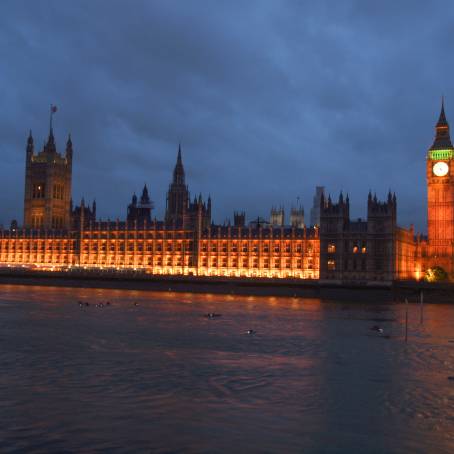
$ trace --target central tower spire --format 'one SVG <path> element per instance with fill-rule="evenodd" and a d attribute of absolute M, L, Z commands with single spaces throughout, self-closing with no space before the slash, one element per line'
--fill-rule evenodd
<path fill-rule="evenodd" d="M 185 182 L 185 173 L 182 161 L 181 144 L 179 144 L 176 164 L 173 173 L 173 179 L 168 191 L 167 195 L 166 214 L 165 219 L 167 224 L 170 225 L 182 226 L 189 206 L 189 192 Z"/>
<path fill-rule="evenodd" d="M 181 150 L 181 144 L 179 144 L 177 159 L 173 174 L 173 183 L 181 185 L 185 185 L 185 173 L 182 161 Z"/>

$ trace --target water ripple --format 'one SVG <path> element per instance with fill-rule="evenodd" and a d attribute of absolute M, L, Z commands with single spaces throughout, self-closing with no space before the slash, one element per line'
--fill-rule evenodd
<path fill-rule="evenodd" d="M 404 343 L 403 305 L 334 304 L 313 300 L 205 295 L 158 294 L 149 292 L 4 286 L 0 288 L 0 400 L 0 452 L 195 452 L 441 452 L 454 452 L 454 383 L 446 378 L 454 375 L 454 350 L 453 346 L 454 306 L 426 306 L 422 325 L 418 305 L 410 305 L 409 342 Z M 78 301 L 111 301 L 111 307 L 78 307 Z M 210 320 L 203 316 L 209 312 L 221 313 L 222 317 Z M 374 325 L 381 325 L 382 335 L 370 329 Z M 246 335 L 248 329 L 256 331 L 255 335 Z"/>

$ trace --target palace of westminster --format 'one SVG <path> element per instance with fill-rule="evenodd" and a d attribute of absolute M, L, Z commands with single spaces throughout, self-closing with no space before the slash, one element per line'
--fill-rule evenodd
<path fill-rule="evenodd" d="M 305 225 L 303 208 L 292 209 L 289 225 L 285 225 L 283 208 L 273 208 L 269 222 L 259 219 L 246 223 L 245 212 L 235 212 L 233 224 L 215 225 L 211 219 L 211 199 L 204 201 L 201 196 L 191 199 L 186 182 L 180 147 L 167 196 L 165 217 L 162 221 L 151 217 L 153 205 L 145 185 L 140 198 L 133 196 L 125 220 L 101 221 L 96 218 L 96 204 L 73 206 L 71 195 L 73 148 L 71 137 L 67 140 L 65 153 L 58 153 L 51 124 L 48 141 L 39 152 L 35 153 L 32 135 L 28 137 L 26 148 L 24 215 L 22 227 L 13 220 L 10 229 L 0 229 L 0 267 L 63 271 L 72 269 L 103 270 L 114 272 L 128 270 L 157 275 L 227 276 L 251 278 L 280 278 L 311 279 L 335 283 L 382 283 L 397 280 L 420 280 L 428 268 L 441 265 L 452 278 L 454 271 L 454 149 L 450 139 L 449 127 L 442 104 L 433 142 L 426 155 L 426 165 L 428 220 L 428 237 L 417 236 L 412 228 L 403 228 L 397 225 L 397 203 L 395 194 L 389 193 L 385 201 L 380 201 L 369 192 L 367 204 L 367 220 L 350 220 L 349 198 L 341 193 L 337 200 L 326 197 L 321 187 L 317 188 L 309 226 Z"/>

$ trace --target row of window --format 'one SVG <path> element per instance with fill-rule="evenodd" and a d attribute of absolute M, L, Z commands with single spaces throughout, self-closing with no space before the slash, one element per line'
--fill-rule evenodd
<path fill-rule="evenodd" d="M 175 243 L 167 243 L 164 248 L 162 242 L 160 242 L 155 245 L 154 251 L 161 252 L 165 249 L 166 252 L 182 252 L 184 247 L 184 252 L 192 252 L 193 248 L 193 243 L 189 242 L 185 244 L 179 242 Z M 137 243 L 129 242 L 128 246 L 128 250 L 132 253 L 135 249 L 135 243 L 136 245 L 136 249 L 139 253 L 145 250 L 149 252 L 153 251 L 153 243 L 148 243 L 145 245 L 141 242 Z M 84 242 L 83 247 L 83 251 L 87 252 L 90 250 L 94 252 L 101 251 L 108 251 L 107 243 L 104 242 L 99 245 L 99 249 L 97 243 L 91 243 L 91 244 Z M 118 250 L 123 251 L 125 250 L 125 242 L 118 242 Z M 109 243 L 109 249 L 112 253 L 116 250 L 115 243 Z"/>
<path fill-rule="evenodd" d="M 54 199 L 63 200 L 64 198 L 64 185 L 60 184 L 54 184 L 53 189 L 53 197 Z"/>
<path fill-rule="evenodd" d="M 34 183 L 32 187 L 32 198 L 35 199 L 41 199 L 45 198 L 45 184 L 43 183 Z"/>
<path fill-rule="evenodd" d="M 192 239 L 194 236 L 193 232 L 179 232 L 175 234 L 170 232 L 171 233 L 164 234 L 161 232 L 157 232 L 151 231 L 147 232 L 131 230 L 128 232 L 121 232 L 117 233 L 114 231 L 105 231 L 102 233 L 93 233 L 89 231 L 85 231 L 82 236 L 83 240 L 110 239 L 150 239 L 164 239 L 173 240 L 188 239 Z"/>
<path fill-rule="evenodd" d="M 39 255 L 34 258 L 33 259 L 33 263 L 49 263 L 60 264 L 69 265 L 67 256 L 58 256 L 54 255 L 45 257 L 44 255 L 41 256 Z M 10 262 L 18 262 L 19 264 L 24 263 L 22 257 L 18 255 L 8 260 Z"/>
<path fill-rule="evenodd" d="M 159 251 L 165 250 L 169 252 L 174 251 L 182 251 L 183 247 L 187 251 L 191 251 L 193 247 L 193 242 L 189 241 L 185 243 L 180 241 L 169 241 L 167 242 L 159 241 L 155 243 L 155 249 Z M 110 250 L 114 251 L 116 242 L 93 242 L 84 241 L 84 247 L 87 248 L 90 243 L 93 250 L 101 249 L 106 250 L 108 243 Z M 251 251 L 257 254 L 260 250 L 265 253 L 269 253 L 270 249 L 269 245 L 265 244 L 260 248 L 256 243 L 251 249 L 244 245 L 239 251 L 245 253 Z M 133 250 L 135 243 L 140 251 L 145 246 L 147 251 L 151 251 L 153 243 L 149 242 L 145 244 L 141 241 L 130 241 L 128 244 L 129 250 Z M 61 228 L 63 225 L 63 217 L 52 217 L 52 224 L 54 228 Z M 282 251 L 288 253 L 292 252 L 291 244 L 287 244 L 282 250 L 279 246 L 275 246 L 272 250 L 277 253 Z M 37 226 L 42 224 L 44 218 L 40 215 L 34 215 L 32 218 L 32 223 Z M 218 252 L 227 253 L 229 250 L 226 244 L 221 249 L 212 244 L 211 252 Z M 304 250 L 301 244 L 298 244 L 293 247 L 293 252 L 300 253 Z M 201 252 L 208 253 L 208 248 L 206 244 L 201 246 Z M 238 247 L 232 245 L 230 252 L 238 253 Z M 311 245 L 305 250 L 309 254 L 314 253 Z M 118 242 L 120 248 L 124 248 L 124 242 Z"/>
<path fill-rule="evenodd" d="M 282 264 L 280 260 L 275 260 L 271 262 L 265 259 L 262 264 L 262 268 L 270 268 L 270 265 L 275 268 L 288 268 L 288 269 L 292 267 L 290 260 L 285 260 Z M 236 258 L 231 261 L 230 267 L 236 268 L 240 265 L 244 268 L 259 268 L 259 264 L 258 260 L 253 260 L 251 264 L 249 263 L 248 259 L 243 259 L 242 261 L 238 261 Z M 210 266 L 215 268 L 219 266 L 225 268 L 229 267 L 228 262 L 226 259 L 219 261 L 216 259 L 212 259 L 209 265 L 208 258 L 202 258 L 201 263 L 201 267 L 206 267 Z M 302 262 L 299 258 L 294 265 L 295 267 L 300 269 L 302 266 Z M 308 269 L 313 269 L 313 265 L 310 261 L 308 264 Z"/>
<path fill-rule="evenodd" d="M 31 219 L 32 223 L 32 228 L 38 229 L 43 227 L 43 215 L 32 215 Z"/>
<path fill-rule="evenodd" d="M 32 228 L 34 229 L 38 229 L 43 228 L 44 223 L 44 219 L 43 215 L 32 215 L 31 220 Z M 51 224 L 53 229 L 62 229 L 64 226 L 64 220 L 62 216 L 53 216 L 52 219 Z"/>
<path fill-rule="evenodd" d="M 283 247 L 279 244 L 270 245 L 269 243 L 264 243 L 261 248 L 262 252 L 268 253 L 271 248 L 274 252 L 278 253 L 282 251 L 288 253 L 292 252 L 292 246 L 288 243 Z M 232 252 L 237 252 L 239 251 L 245 253 L 249 252 L 249 248 L 252 252 L 258 253 L 260 248 L 258 243 L 253 244 L 251 249 L 246 242 L 239 246 L 235 243 L 232 243 L 230 250 Z M 228 252 L 228 243 L 223 243 L 218 249 L 218 245 L 215 243 L 211 245 L 211 252 L 217 252 L 219 251 L 224 253 Z M 293 251 L 300 254 L 303 250 L 302 243 L 298 243 L 293 247 Z M 201 252 L 208 252 L 208 244 L 204 242 L 201 246 Z M 312 245 L 308 244 L 306 251 L 310 255 L 313 251 Z"/>
<path fill-rule="evenodd" d="M 85 231 L 83 234 L 83 239 L 124 239 L 128 238 L 133 239 L 164 239 L 173 240 L 178 239 L 193 238 L 193 232 L 175 233 L 169 232 L 166 234 L 161 231 L 154 231 L 152 230 L 147 232 L 131 230 L 128 232 L 104 231 L 99 233 L 90 231 Z M 212 251 L 221 250 L 226 251 L 229 243 L 228 240 L 220 240 L 212 239 L 211 241 L 207 240 L 201 240 L 201 249 L 207 251 L 209 247 Z M 280 241 L 276 241 L 273 246 L 273 242 L 268 240 L 263 240 L 259 243 L 256 239 L 251 241 L 255 241 L 252 247 L 257 247 L 258 244 L 262 243 L 264 247 L 268 248 L 275 247 L 281 245 Z M 232 248 L 245 248 L 249 247 L 249 241 L 242 241 L 234 240 L 230 243 Z M 308 253 L 313 253 L 313 245 L 309 241 L 306 248 Z M 295 246 L 299 253 L 302 249 L 302 243 L 300 239 Z M 295 242 L 287 243 L 287 245 L 296 243 Z"/>
<path fill-rule="evenodd" d="M 7 251 L 29 251 L 33 250 L 36 251 L 38 250 L 43 251 L 47 250 L 48 251 L 57 250 L 55 251 L 64 250 L 69 250 L 71 247 L 65 244 L 62 246 L 58 243 L 53 244 L 51 243 L 45 246 L 44 242 L 39 245 L 35 242 L 32 246 L 30 243 L 16 244 L 11 244 L 5 243 L 3 247 L 0 243 L 0 253 L 2 250 Z M 71 249 L 75 249 L 72 246 Z"/>
<path fill-rule="evenodd" d="M 360 252 L 364 255 L 367 251 L 366 246 L 362 245 L 361 247 L 357 245 L 354 245 L 351 252 L 355 254 Z M 330 253 L 335 253 L 336 251 L 336 245 L 331 243 L 332 244 L 328 244 L 327 248 L 327 252 Z M 346 248 L 348 251 L 348 242 L 346 242 Z"/>
<path fill-rule="evenodd" d="M 160 267 L 165 265 L 166 266 L 172 267 L 176 266 L 180 267 L 184 266 L 193 267 L 193 262 L 192 257 L 188 257 L 185 261 L 180 257 L 174 260 L 170 257 L 165 260 L 161 257 L 157 257 L 154 261 L 152 257 L 144 258 L 146 259 L 139 258 L 135 260 L 132 258 L 126 261 L 122 259 L 116 261 L 112 258 L 108 260 L 102 259 L 104 260 L 99 261 L 85 257 L 81 261 L 81 265 L 121 266 L 120 267 L 125 265 L 132 266 L 155 266 Z"/>
<path fill-rule="evenodd" d="M 178 251 L 182 251 L 184 246 L 186 251 L 192 251 L 193 243 L 189 241 L 186 245 L 180 242 L 169 242 L 164 245 L 161 241 L 155 244 L 155 250 L 159 251 L 166 250 L 167 252 Z M 134 251 L 134 245 L 137 244 L 137 250 L 142 251 L 144 246 L 142 242 L 134 243 L 136 242 L 129 242 L 128 247 L 130 251 Z M 95 252 L 98 248 L 98 243 L 90 243 L 91 247 L 88 242 L 84 242 L 84 248 L 86 251 L 90 246 Z M 294 247 L 294 252 L 298 253 L 302 253 L 302 247 L 300 243 Z M 102 242 L 99 246 L 100 250 L 107 250 L 107 242 Z M 289 253 L 293 250 L 290 245 L 286 245 L 286 247 L 282 249 L 285 252 Z M 149 251 L 153 250 L 153 243 L 146 243 L 146 250 Z M 268 253 L 270 250 L 269 246 L 265 244 L 262 248 L 263 253 Z M 208 252 L 208 248 L 206 244 L 201 246 L 201 252 L 204 253 Z M 254 252 L 259 252 L 259 245 L 255 245 L 250 249 Z M 108 248 L 112 251 L 115 251 L 115 243 L 111 242 Z M 225 253 L 229 252 L 227 246 L 223 246 L 219 251 Z M 124 250 L 125 246 L 123 242 L 120 242 L 118 246 L 120 250 Z M 218 249 L 215 245 L 212 245 L 211 252 L 218 252 Z M 241 252 L 246 253 L 250 250 L 247 247 L 243 246 Z M 232 252 L 238 252 L 238 247 L 233 247 L 229 250 Z M 280 247 L 276 246 L 273 249 L 276 253 L 281 251 Z M 312 248 L 308 248 L 308 253 L 312 253 Z"/>
<path fill-rule="evenodd" d="M 3 246 L 0 240 L 0 252 L 4 248 L 11 251 L 18 250 L 38 250 L 36 249 L 52 251 L 53 249 L 58 250 L 61 248 L 66 250 L 70 247 L 68 243 L 53 242 L 51 241 L 46 244 L 45 241 L 27 242 L 14 242 L 4 241 Z M 164 248 L 162 243 L 155 244 L 154 252 L 183 252 L 183 247 L 185 252 L 189 253 L 193 251 L 193 243 L 189 242 L 185 245 L 179 242 L 177 243 L 168 243 Z M 99 245 L 96 243 L 84 243 L 81 250 L 86 253 L 91 252 L 95 253 L 99 251 L 104 252 L 115 252 L 116 248 L 115 243 L 108 244 L 104 242 Z M 148 244 L 130 242 L 127 246 L 128 252 L 141 252 L 145 251 L 149 252 L 153 252 L 153 243 L 146 243 Z M 126 248 L 125 242 L 117 243 L 118 250 L 124 252 Z M 74 248 L 74 244 L 72 244 L 72 248 Z"/>
<path fill-rule="evenodd" d="M 52 228 L 55 229 L 62 229 L 64 225 L 64 221 L 62 216 L 53 216 L 52 219 Z"/>
<path fill-rule="evenodd" d="M 350 262 L 347 260 L 344 261 L 344 270 L 347 271 L 352 271 L 350 270 L 356 271 L 360 269 L 362 271 L 366 271 L 367 267 L 366 260 L 362 259 L 361 261 L 354 260 Z M 336 271 L 336 261 L 333 259 L 329 259 L 327 262 L 327 269 L 330 271 Z M 383 262 L 379 259 L 375 259 L 374 264 L 375 270 L 380 271 L 383 269 Z"/>
<path fill-rule="evenodd" d="M 32 199 L 41 199 L 45 198 L 46 194 L 46 186 L 44 182 L 34 183 L 32 186 Z M 52 195 L 53 199 L 62 200 L 64 199 L 64 184 L 54 184 L 52 188 Z"/>

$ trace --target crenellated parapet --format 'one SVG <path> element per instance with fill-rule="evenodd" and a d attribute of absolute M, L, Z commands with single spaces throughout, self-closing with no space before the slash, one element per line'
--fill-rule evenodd
<path fill-rule="evenodd" d="M 384 216 L 397 217 L 397 201 L 395 193 L 392 195 L 390 190 L 388 193 L 387 200 L 383 201 L 378 200 L 375 193 L 373 197 L 370 191 L 368 195 L 368 200 L 367 207 L 368 217 L 373 216 Z"/>

